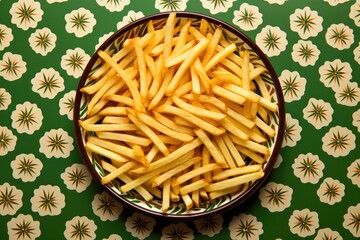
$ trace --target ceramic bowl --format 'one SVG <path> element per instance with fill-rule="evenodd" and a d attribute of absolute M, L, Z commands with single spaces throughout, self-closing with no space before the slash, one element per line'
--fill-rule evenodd
<path fill-rule="evenodd" d="M 83 160 L 91 171 L 96 182 L 102 186 L 110 195 L 124 205 L 133 210 L 144 214 L 159 218 L 170 219 L 191 220 L 209 216 L 227 211 L 235 206 L 239 207 L 241 203 L 255 193 L 262 185 L 270 173 L 277 158 L 284 134 L 284 121 L 285 117 L 284 102 L 281 88 L 276 74 L 271 64 L 266 56 L 254 42 L 241 31 L 227 23 L 213 17 L 197 13 L 185 12 L 177 12 L 177 19 L 184 18 L 191 19 L 194 27 L 199 27 L 201 18 L 207 20 L 212 28 L 221 25 L 225 36 L 232 42 L 236 43 L 239 50 L 248 49 L 250 53 L 253 64 L 264 66 L 268 71 L 261 75 L 264 80 L 274 102 L 278 102 L 278 112 L 270 114 L 270 120 L 269 124 L 276 132 L 274 138 L 268 139 L 267 144 L 271 150 L 271 154 L 263 165 L 264 177 L 252 183 L 245 189 L 235 194 L 228 195 L 212 201 L 203 201 L 199 207 L 186 210 L 184 203 L 172 203 L 168 212 L 162 212 L 161 207 L 161 200 L 155 199 L 149 202 L 144 201 L 136 192 L 131 191 L 127 193 L 122 193 L 119 188 L 123 183 L 119 180 L 112 181 L 111 184 L 101 185 L 101 180 L 106 173 L 100 164 L 99 155 L 87 152 L 84 146 L 87 135 L 92 133 L 87 132 L 78 125 L 78 120 L 86 117 L 87 104 L 91 96 L 82 93 L 80 89 L 84 86 L 94 82 L 90 77 L 95 69 L 102 64 L 97 54 L 93 55 L 85 69 L 79 83 L 75 101 L 74 114 L 74 123 L 77 145 Z M 120 29 L 110 37 L 100 46 L 98 50 L 104 50 L 113 54 L 119 51 L 122 47 L 123 42 L 129 37 L 143 36 L 146 32 L 147 26 L 150 20 L 156 29 L 163 28 L 170 13 L 159 13 L 139 19 Z"/>

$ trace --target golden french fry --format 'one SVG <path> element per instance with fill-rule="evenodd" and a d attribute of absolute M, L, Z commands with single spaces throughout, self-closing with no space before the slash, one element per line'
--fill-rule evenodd
<path fill-rule="evenodd" d="M 236 177 L 216 182 L 217 183 L 212 183 L 205 187 L 205 190 L 209 192 L 212 192 L 222 190 L 225 188 L 230 188 L 236 186 L 238 186 L 245 183 L 255 181 L 263 177 L 264 176 L 264 172 L 257 172 L 253 173 L 250 173 L 245 175 L 241 175 Z"/>
<path fill-rule="evenodd" d="M 221 181 L 235 176 L 242 175 L 259 171 L 262 169 L 262 164 L 254 164 L 256 165 L 251 165 L 239 167 L 237 168 L 227 169 L 213 176 L 212 179 L 214 181 Z"/>
<path fill-rule="evenodd" d="M 101 179 L 101 183 L 104 184 L 106 184 L 110 182 L 116 178 L 123 173 L 126 172 L 139 164 L 135 163 L 137 162 L 130 161 L 125 163 L 120 167 L 106 175 Z M 106 161 L 102 161 L 102 165 L 106 164 L 107 163 Z"/>
<path fill-rule="evenodd" d="M 205 187 L 210 184 L 203 179 L 201 179 L 197 181 L 181 187 L 180 190 L 180 194 L 182 195 L 190 193 Z"/>

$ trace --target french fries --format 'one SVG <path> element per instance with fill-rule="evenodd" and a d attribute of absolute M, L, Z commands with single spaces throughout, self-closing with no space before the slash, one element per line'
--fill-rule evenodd
<path fill-rule="evenodd" d="M 92 84 L 85 85 L 80 91 L 89 99 L 85 117 L 79 121 L 79 125 L 86 135 L 85 147 L 89 154 L 95 154 L 106 173 L 101 180 L 101 184 L 109 184 L 117 178 L 121 180 L 120 191 L 124 192 L 135 191 L 147 201 L 157 198 L 162 200 L 162 211 L 166 213 L 173 203 L 182 201 L 186 208 L 198 207 L 222 196 L 245 191 L 251 183 L 264 176 L 263 167 L 271 153 L 266 140 L 275 137 L 276 131 L 269 121 L 269 113 L 278 111 L 277 103 L 272 101 L 270 92 L 261 75 L 266 73 L 266 69 L 252 61 L 249 50 L 239 51 L 237 45 L 227 40 L 220 25 L 214 28 L 204 19 L 197 25 L 189 19 L 178 20 L 175 13 L 171 13 L 164 26 L 159 27 L 151 22 L 145 35 L 126 39 L 120 51 L 112 54 L 106 51 L 99 50 L 97 54 L 103 63 L 89 78 Z"/>

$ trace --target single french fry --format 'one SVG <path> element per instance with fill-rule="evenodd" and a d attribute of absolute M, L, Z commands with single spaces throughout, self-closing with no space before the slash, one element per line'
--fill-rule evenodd
<path fill-rule="evenodd" d="M 198 58 L 197 57 L 193 65 L 194 67 L 195 72 L 198 74 L 199 78 L 201 81 L 202 85 L 207 93 L 209 93 L 210 89 L 210 79 L 206 72 L 206 70 L 203 66 L 200 59 Z"/>
<path fill-rule="evenodd" d="M 88 142 L 85 144 L 85 148 L 89 151 L 94 153 L 99 154 L 112 160 L 120 163 L 124 163 L 129 161 L 130 159 L 127 158 L 121 155 L 114 152 L 98 146 L 94 144 Z"/>
<path fill-rule="evenodd" d="M 254 164 L 256 165 L 252 165 L 244 166 L 236 168 L 223 170 L 223 171 L 213 176 L 212 179 L 214 181 L 220 181 L 233 177 L 250 173 L 256 172 L 261 170 L 262 168 L 262 164 Z"/>
<path fill-rule="evenodd" d="M 206 50 L 204 55 L 202 59 L 202 65 L 205 66 L 213 56 L 215 52 L 216 48 L 216 47 L 219 43 L 220 40 L 222 36 L 222 28 L 221 26 L 217 26 L 213 35 L 210 41 L 209 46 Z M 202 33 L 203 35 L 205 34 L 203 33 Z"/>
<path fill-rule="evenodd" d="M 138 165 L 139 164 L 133 161 L 130 161 L 125 163 L 120 167 L 106 175 L 101 179 L 101 184 L 106 184 L 112 181 L 120 175 L 125 172 L 126 172 L 134 167 Z M 102 165 L 103 165 L 108 162 L 102 161 Z"/>
<path fill-rule="evenodd" d="M 245 147 L 238 145 L 236 145 L 236 147 L 239 151 L 240 152 L 243 154 L 247 156 L 254 161 L 260 164 L 262 164 L 264 163 L 266 159 L 262 156 L 261 156 L 257 153 Z"/>
<path fill-rule="evenodd" d="M 198 95 L 202 93 L 201 92 L 200 81 L 199 76 L 196 71 L 194 67 L 195 66 L 190 66 L 191 79 L 192 87 L 192 91 L 193 93 Z"/>
<path fill-rule="evenodd" d="M 171 187 L 171 179 L 167 179 L 164 183 L 163 185 L 162 192 L 162 208 L 161 208 L 163 212 L 165 212 L 169 209 L 170 205 Z"/>
<path fill-rule="evenodd" d="M 149 146 L 152 142 L 150 139 L 142 137 L 135 135 L 130 134 L 113 132 L 109 131 L 103 131 L 101 132 L 97 132 L 96 136 L 103 139 L 112 140 L 120 140 L 123 142 L 133 144 L 137 144 L 144 147 Z"/>
<path fill-rule="evenodd" d="M 209 185 L 210 184 L 203 179 L 201 179 L 197 181 L 181 187 L 180 190 L 180 194 L 182 195 L 190 193 L 196 191 Z"/>
<path fill-rule="evenodd" d="M 231 101 L 241 105 L 245 102 L 246 99 L 243 97 L 233 92 L 219 86 L 215 85 L 216 86 L 212 86 L 212 90 L 215 95 L 225 98 Z"/>
<path fill-rule="evenodd" d="M 209 195 L 210 200 L 214 200 L 220 197 L 237 192 L 239 192 L 241 190 L 242 186 L 240 184 L 239 186 L 235 186 L 233 187 L 227 188 L 217 191 L 210 192 Z"/>
<path fill-rule="evenodd" d="M 186 210 L 190 210 L 193 206 L 193 203 L 191 197 L 187 194 L 183 194 L 185 195 L 181 195 L 181 197 L 185 204 L 186 208 Z"/>
<path fill-rule="evenodd" d="M 204 67 L 204 68 L 206 72 L 210 70 L 212 68 L 217 64 L 227 57 L 228 55 L 234 52 L 237 48 L 235 44 L 233 43 L 232 43 L 223 50 L 224 51 L 219 52 L 211 58 L 208 62 Z"/>
<path fill-rule="evenodd" d="M 274 137 L 276 133 L 275 130 L 265 123 L 261 118 L 257 117 L 256 116 L 255 121 L 256 126 L 257 126 L 270 137 Z"/>
<path fill-rule="evenodd" d="M 88 131 L 92 131 L 96 132 L 101 131 L 135 131 L 139 129 L 135 125 L 131 123 L 117 124 L 87 124 L 80 121 L 79 124 L 82 128 Z"/>
<path fill-rule="evenodd" d="M 174 31 L 176 20 L 176 14 L 177 13 L 173 12 L 171 13 L 170 13 L 165 26 L 164 46 L 163 50 L 164 58 L 167 59 L 170 55 L 172 50 Z"/>
<path fill-rule="evenodd" d="M 209 192 L 212 192 L 221 190 L 225 188 L 230 188 L 236 186 L 238 186 L 245 183 L 255 181 L 263 177 L 264 176 L 264 172 L 256 172 L 254 173 L 250 173 L 245 175 L 241 175 L 237 177 L 232 178 L 216 182 L 217 183 L 212 183 L 205 187 L 205 190 Z"/>

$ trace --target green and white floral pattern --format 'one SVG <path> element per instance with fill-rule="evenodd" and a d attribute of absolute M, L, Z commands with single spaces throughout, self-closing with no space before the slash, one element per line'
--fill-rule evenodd
<path fill-rule="evenodd" d="M 360 26 L 360 0 L 289 1 L 281 0 L 236 1 L 232 0 L 155 0 L 151 1 L 115 0 L 76 1 L 62 0 L 0 0 L 0 228 L 0 239 L 52 239 L 56 237 L 67 239 L 98 239 L 111 240 L 134 239 L 275 239 L 279 240 L 292 239 L 354 239 L 360 237 L 360 160 L 359 156 L 360 136 L 360 39 L 358 34 Z M 90 171 L 81 160 L 76 146 L 72 120 L 76 89 L 80 77 L 93 52 L 112 34 L 129 23 L 148 15 L 166 11 L 190 11 L 213 15 L 239 28 L 253 40 L 269 58 L 278 74 L 286 104 L 286 117 L 285 136 L 280 154 L 269 178 L 254 197 L 228 212 L 190 222 L 166 222 L 126 209 L 96 184 Z"/>

